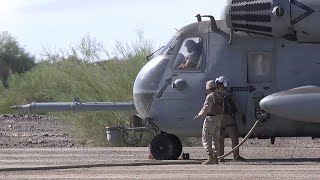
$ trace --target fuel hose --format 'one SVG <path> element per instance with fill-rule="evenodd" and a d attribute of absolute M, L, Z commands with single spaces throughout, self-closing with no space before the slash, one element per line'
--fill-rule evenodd
<path fill-rule="evenodd" d="M 234 152 L 244 144 L 254 131 L 254 130 L 260 122 L 269 118 L 269 114 L 268 113 L 264 113 L 260 118 L 258 118 L 254 124 L 251 129 L 241 142 L 231 150 L 223 155 L 219 156 L 218 159 L 223 159 L 229 155 Z"/>

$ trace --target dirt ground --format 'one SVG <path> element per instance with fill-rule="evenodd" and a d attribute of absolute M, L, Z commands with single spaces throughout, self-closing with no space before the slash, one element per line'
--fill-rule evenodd
<path fill-rule="evenodd" d="M 42 116 L 16 114 L 14 115 L 0 115 L 0 179 L 176 179 L 283 179 L 320 179 L 320 140 L 308 138 L 277 138 L 273 146 L 269 140 L 249 139 L 240 149 L 240 154 L 247 159 L 245 162 L 235 162 L 228 157 L 226 162 L 222 162 L 218 165 L 203 166 L 201 163 L 206 157 L 203 147 L 184 147 L 183 151 L 190 154 L 190 160 L 162 161 L 152 160 L 148 159 L 149 152 L 147 147 L 109 147 L 101 148 L 83 147 L 76 144 L 76 140 L 69 134 L 66 126 L 56 119 Z M 230 149 L 230 140 L 226 139 L 226 151 Z"/>
<path fill-rule="evenodd" d="M 148 159 L 148 147 L 117 147 L 95 148 L 40 148 L 0 149 L 0 179 L 124 179 L 134 179 L 138 180 L 145 179 L 156 179 L 160 180 L 165 179 L 181 180 L 190 179 L 232 179 L 236 180 L 241 179 L 291 179 L 320 179 L 320 161 L 318 157 L 320 153 L 320 148 L 294 147 L 281 146 L 273 147 L 259 147 L 248 146 L 241 148 L 241 155 L 246 158 L 246 162 L 235 162 L 228 158 L 226 162 L 222 162 L 218 165 L 201 165 L 202 160 L 206 158 L 205 153 L 202 147 L 188 147 L 184 148 L 185 152 L 190 153 L 190 160 L 157 161 Z"/>
<path fill-rule="evenodd" d="M 0 115 L 0 148 L 29 148 L 52 147 L 71 147 L 75 146 L 75 142 L 74 138 L 70 135 L 66 126 L 59 121 L 57 119 L 39 115 L 15 114 L 11 114 L 9 115 Z"/>

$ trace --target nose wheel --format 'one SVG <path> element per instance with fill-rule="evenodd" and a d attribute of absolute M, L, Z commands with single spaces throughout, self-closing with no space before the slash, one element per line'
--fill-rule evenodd
<path fill-rule="evenodd" d="M 161 134 L 156 135 L 151 141 L 149 145 L 149 149 L 150 153 L 154 159 L 159 160 L 174 160 L 178 159 L 182 152 L 182 144 L 179 138 L 176 136 L 172 134 L 161 133 Z"/>

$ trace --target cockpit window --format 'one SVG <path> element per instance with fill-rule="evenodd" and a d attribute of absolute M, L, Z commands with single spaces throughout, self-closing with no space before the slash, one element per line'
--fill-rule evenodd
<path fill-rule="evenodd" d="M 174 50 L 177 43 L 178 42 L 179 34 L 176 34 L 176 35 L 172 37 L 169 41 L 159 53 L 159 55 L 171 55 L 173 53 L 173 49 Z"/>
<path fill-rule="evenodd" d="M 203 42 L 201 38 L 199 37 L 191 37 L 185 39 L 181 46 L 178 54 L 175 60 L 173 67 L 174 69 L 183 70 L 198 70 L 202 68 L 202 61 L 203 61 L 201 57 L 202 56 Z"/>

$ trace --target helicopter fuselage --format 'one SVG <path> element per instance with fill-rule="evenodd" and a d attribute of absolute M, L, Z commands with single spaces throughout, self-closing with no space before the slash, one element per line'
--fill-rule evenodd
<path fill-rule="evenodd" d="M 218 31 L 210 31 L 210 21 L 203 21 L 191 24 L 181 29 L 161 52 L 143 67 L 136 79 L 133 93 L 135 106 L 142 117 L 153 122 L 163 131 L 180 136 L 201 136 L 202 121 L 194 121 L 193 118 L 199 111 L 206 95 L 205 84 L 207 80 L 214 79 L 222 75 L 227 77 L 231 88 L 236 97 L 240 110 L 236 117 L 237 128 L 242 136 L 246 134 L 263 111 L 259 107 L 260 100 L 270 94 L 296 87 L 308 85 L 320 85 L 320 79 L 318 75 L 320 68 L 320 50 L 320 45 L 313 43 L 299 43 L 281 38 L 270 37 L 246 32 L 230 32 L 229 28 L 225 26 L 225 21 L 217 21 Z M 260 138 L 283 137 L 294 137 L 303 136 L 320 137 L 320 124 L 294 121 L 272 115 L 269 120 L 258 127 L 253 136 Z M 191 39 L 195 41 L 203 48 L 197 68 L 188 69 L 178 69 L 176 64 L 181 55 L 186 56 L 186 52 L 182 49 L 185 41 Z"/>

